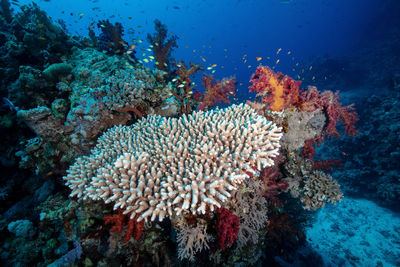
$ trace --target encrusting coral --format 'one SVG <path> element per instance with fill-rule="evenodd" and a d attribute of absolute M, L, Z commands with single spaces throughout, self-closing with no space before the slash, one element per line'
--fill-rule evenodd
<path fill-rule="evenodd" d="M 249 177 L 248 172 L 254 172 L 254 167 L 260 170 L 265 167 L 273 165 L 273 158 L 278 154 L 281 129 L 257 114 L 248 105 L 233 105 L 228 108 L 206 112 L 198 111 L 188 116 L 184 115 L 178 119 L 150 116 L 130 126 L 118 126 L 107 131 L 99 140 L 91 155 L 81 157 L 71 166 L 65 179 L 67 184 L 72 190 L 71 195 L 80 198 L 98 200 L 102 199 L 107 203 L 115 202 L 114 209 L 125 209 L 124 214 L 130 214 L 131 218 L 139 215 L 138 221 L 158 218 L 161 221 L 167 216 L 191 213 L 196 214 L 204 214 L 208 209 L 213 211 L 230 198 L 244 180 Z"/>

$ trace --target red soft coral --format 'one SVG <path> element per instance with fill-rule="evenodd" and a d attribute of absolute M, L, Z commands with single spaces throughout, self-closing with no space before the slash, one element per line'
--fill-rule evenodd
<path fill-rule="evenodd" d="M 278 167 L 274 166 L 270 167 L 267 167 L 262 170 L 260 174 L 260 178 L 263 182 L 265 190 L 263 194 L 268 200 L 275 202 L 279 202 L 279 200 L 277 196 L 280 192 L 284 191 L 288 188 L 289 184 L 284 180 L 279 180 L 281 179 L 282 175 Z"/>
<path fill-rule="evenodd" d="M 333 136 L 340 137 L 340 133 L 336 130 L 336 126 L 340 121 L 344 124 L 346 135 L 352 136 L 356 135 L 357 131 L 354 125 L 357 120 L 358 122 L 358 117 L 355 111 L 354 105 L 345 106 L 343 107 L 340 101 L 339 93 L 338 91 L 334 93 L 330 91 L 326 91 L 322 93 L 319 92 L 316 87 L 309 86 L 307 91 L 301 93 L 300 97 L 301 109 L 305 111 L 313 111 L 319 109 L 323 110 L 326 113 L 328 121 L 323 133 L 329 136 Z"/>
<path fill-rule="evenodd" d="M 239 217 L 231 213 L 228 209 L 222 207 L 217 210 L 217 216 L 218 220 L 217 225 L 217 229 L 218 243 L 221 249 L 224 250 L 227 248 L 227 245 L 231 245 L 236 240 L 238 236 L 239 226 Z"/>
<path fill-rule="evenodd" d="M 327 160 L 320 160 L 313 162 L 313 170 L 321 170 L 327 173 L 332 173 L 332 168 L 334 167 L 339 168 L 343 167 L 343 164 L 341 160 L 338 160 L 331 159 Z"/>
<path fill-rule="evenodd" d="M 261 96 L 264 103 L 269 104 L 269 108 L 274 111 L 281 111 L 285 108 L 289 106 L 297 103 L 300 91 L 299 86 L 300 88 L 301 81 L 297 81 L 279 72 L 277 74 L 268 67 L 264 66 L 258 66 L 255 73 L 251 76 L 250 83 L 252 84 L 249 88 L 251 92 L 256 92 L 259 94 L 256 96 Z"/>
<path fill-rule="evenodd" d="M 144 227 L 144 221 L 137 222 L 138 215 L 134 217 L 136 218 L 130 219 L 127 221 L 128 225 L 123 240 L 123 242 L 128 242 L 132 236 L 135 240 L 139 240 L 143 233 Z M 127 216 L 120 213 L 116 214 L 104 215 L 104 220 L 106 225 L 112 225 L 111 229 L 110 227 L 110 232 L 115 232 L 122 233 L 127 220 Z"/>
<path fill-rule="evenodd" d="M 202 84 L 205 89 L 203 100 L 200 106 L 199 105 L 199 110 L 203 110 L 207 107 L 211 107 L 216 105 L 218 103 L 223 103 L 230 104 L 229 96 L 235 96 L 235 86 L 237 83 L 235 77 L 227 78 L 223 78 L 220 82 L 219 80 L 215 80 L 213 75 L 204 74 L 202 80 Z"/>

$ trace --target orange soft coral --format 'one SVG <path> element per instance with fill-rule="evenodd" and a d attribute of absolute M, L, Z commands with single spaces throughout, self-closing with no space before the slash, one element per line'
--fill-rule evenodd
<path fill-rule="evenodd" d="M 249 88 L 251 92 L 256 92 L 259 94 L 256 96 L 261 96 L 264 103 L 269 104 L 269 108 L 274 111 L 281 111 L 285 108 L 289 106 L 297 103 L 300 91 L 299 87 L 302 81 L 296 81 L 288 76 L 284 75 L 280 72 L 276 73 L 268 67 L 264 66 L 258 66 L 257 70 L 252 76 L 250 80 L 251 85 Z"/>

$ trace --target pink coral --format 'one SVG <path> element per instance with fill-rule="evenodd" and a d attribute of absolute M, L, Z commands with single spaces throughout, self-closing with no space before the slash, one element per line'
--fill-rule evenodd
<path fill-rule="evenodd" d="M 239 217 L 231 213 L 228 209 L 222 207 L 217 210 L 218 221 L 217 224 L 217 228 L 218 242 L 221 249 L 224 250 L 227 248 L 227 245 L 231 245 L 236 240 L 238 236 L 239 226 Z"/>
<path fill-rule="evenodd" d="M 235 95 L 235 86 L 237 83 L 235 77 L 223 78 L 220 82 L 219 80 L 215 80 L 213 75 L 204 74 L 202 80 L 202 84 L 205 89 L 203 100 L 200 106 L 199 105 L 199 110 L 203 110 L 207 107 L 211 107 L 216 105 L 220 103 L 230 104 L 229 96 L 230 97 Z"/>

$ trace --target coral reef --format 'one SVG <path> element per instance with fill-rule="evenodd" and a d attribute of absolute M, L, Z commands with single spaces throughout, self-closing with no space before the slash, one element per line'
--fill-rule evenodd
<path fill-rule="evenodd" d="M 236 78 L 215 79 L 210 75 L 203 76 L 204 96 L 194 88 L 193 77 L 202 67 L 191 62 L 188 67 L 183 61 L 172 62 L 171 53 L 176 46 L 177 36 L 168 37 L 166 25 L 155 20 L 156 32 L 148 37 L 156 61 L 154 70 L 144 67 L 134 56 L 134 43 L 131 47 L 124 41 L 122 24 L 103 20 L 97 22 L 101 34 L 96 37 L 91 23 L 89 35 L 92 41 L 68 34 L 62 21 L 57 26 L 35 3 L 23 6 L 15 14 L 6 0 L 1 0 L 0 43 L 1 92 L 4 104 L 0 108 L 0 127 L 2 131 L 0 164 L 4 170 L 0 183 L 0 231 L 4 237 L 0 250 L 0 264 L 6 266 L 149 266 L 196 265 L 256 266 L 266 259 L 273 264 L 292 262 L 285 251 L 293 251 L 304 242 L 303 228 L 313 210 L 340 200 L 342 196 L 338 183 L 328 174 L 339 162 L 320 156 L 321 144 L 344 131 L 351 136 L 357 133 L 354 124 L 358 118 L 352 106 L 343 106 L 337 92 L 319 92 L 316 88 L 300 89 L 300 82 L 260 65 L 252 76 L 250 90 L 259 93 L 256 102 L 231 106 L 229 97 L 235 95 Z M 366 155 L 366 150 L 343 164 L 348 169 L 359 164 L 370 164 L 360 174 L 344 175 L 350 183 L 367 173 L 370 185 L 381 198 L 395 200 L 399 197 L 398 174 L 388 168 L 395 166 L 399 154 L 395 146 L 388 149 L 367 134 L 375 131 L 382 142 L 397 143 L 397 107 L 396 96 L 381 103 L 372 97 L 369 101 L 376 113 L 357 139 L 372 148 L 372 157 L 384 159 L 382 166 Z M 213 108 L 220 103 L 228 105 L 225 109 Z M 354 147 L 346 138 L 347 152 Z M 397 76 L 393 75 L 393 84 L 397 89 Z M 381 125 L 379 120 L 386 120 L 388 125 Z M 371 182 L 372 176 L 379 178 Z"/>

